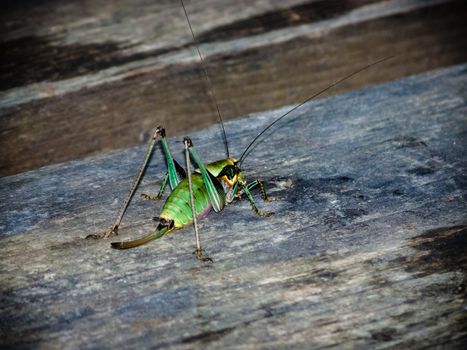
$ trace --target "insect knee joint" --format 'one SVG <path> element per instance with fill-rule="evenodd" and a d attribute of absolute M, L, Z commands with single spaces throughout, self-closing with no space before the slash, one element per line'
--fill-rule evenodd
<path fill-rule="evenodd" d="M 164 137 L 166 136 L 165 130 L 162 126 L 158 126 L 155 131 L 154 136 L 153 134 L 153 138 L 154 140 L 157 136 L 161 135 L 159 136 Z"/>
<path fill-rule="evenodd" d="M 189 147 L 193 147 L 193 144 L 191 140 L 187 135 L 186 137 L 184 137 L 183 141 L 186 146 L 186 147 L 191 148 Z"/>

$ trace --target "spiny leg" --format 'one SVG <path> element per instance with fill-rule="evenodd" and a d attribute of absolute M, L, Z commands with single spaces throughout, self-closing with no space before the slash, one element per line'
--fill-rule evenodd
<path fill-rule="evenodd" d="M 249 189 L 249 185 L 247 185 L 245 184 L 240 193 L 241 194 L 245 194 L 254 212 L 258 215 L 264 217 L 268 217 L 274 214 L 273 212 L 267 212 L 259 210 Z M 256 181 L 250 184 L 250 185 L 256 182 Z M 257 182 L 256 184 L 253 185 L 257 185 Z M 253 187 L 255 186 L 250 186 Z"/>
<path fill-rule="evenodd" d="M 204 261 L 204 262 L 208 261 L 212 262 L 212 259 L 205 255 L 204 254 L 201 245 L 196 213 L 195 206 L 191 175 L 190 164 L 190 159 L 189 146 L 191 145 L 191 141 L 186 137 L 184 140 L 185 151 L 186 169 L 187 169 L 186 173 L 188 181 L 189 187 L 190 201 L 193 218 L 194 232 L 195 230 L 196 247 L 195 254 L 199 260 Z"/>
<path fill-rule="evenodd" d="M 147 150 L 143 159 L 142 163 L 134 180 L 128 195 L 123 205 L 119 211 L 118 215 L 115 222 L 108 231 L 98 234 L 92 234 L 87 236 L 86 239 L 101 239 L 109 237 L 113 235 L 118 235 L 118 230 L 119 226 L 128 207 L 135 193 L 144 174 L 154 149 L 155 145 L 162 135 L 165 134 L 164 129 L 160 127 L 157 127 L 148 145 Z"/>
<path fill-rule="evenodd" d="M 259 187 L 262 199 L 266 202 L 270 202 L 283 199 L 281 198 L 283 197 L 276 197 L 268 196 L 265 189 L 264 183 L 262 180 L 258 179 L 256 179 L 256 180 L 248 184 L 246 187 L 250 190 L 253 188 L 257 186 Z"/>

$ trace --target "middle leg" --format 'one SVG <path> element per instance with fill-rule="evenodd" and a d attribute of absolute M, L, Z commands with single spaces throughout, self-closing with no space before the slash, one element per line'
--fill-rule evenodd
<path fill-rule="evenodd" d="M 262 211 L 258 208 L 254 199 L 249 189 L 257 185 L 259 180 L 257 180 L 247 185 L 245 184 L 241 190 L 239 194 L 240 195 L 245 194 L 248 200 L 249 201 L 253 211 L 258 215 L 264 217 L 268 217 L 274 214 L 273 212 Z"/>
<path fill-rule="evenodd" d="M 190 165 L 190 153 L 189 149 L 192 145 L 190 138 L 185 138 L 184 141 L 185 150 L 186 172 L 188 183 L 190 199 L 191 208 L 193 219 L 193 223 L 195 235 L 196 245 L 196 249 L 194 253 L 198 259 L 204 262 L 208 261 L 213 262 L 213 260 L 209 256 L 205 255 L 201 247 L 201 244 L 197 219 L 197 215 L 195 207 L 195 200 L 193 192 L 192 178 L 191 174 Z"/>

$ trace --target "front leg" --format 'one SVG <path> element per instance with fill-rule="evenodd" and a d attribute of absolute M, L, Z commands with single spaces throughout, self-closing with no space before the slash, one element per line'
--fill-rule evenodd
<path fill-rule="evenodd" d="M 249 185 L 244 185 L 244 186 L 241 191 L 240 194 L 245 194 L 254 212 L 258 215 L 262 217 L 268 217 L 274 214 L 275 213 L 271 212 L 263 211 L 259 210 L 249 189 Z M 251 186 L 254 182 L 255 183 L 252 187 L 256 186 L 258 180 L 257 180 L 250 184 Z"/>
<path fill-rule="evenodd" d="M 246 187 L 250 190 L 255 187 L 257 186 L 259 187 L 262 199 L 266 202 L 270 202 L 283 199 L 281 198 L 283 197 L 272 197 L 267 195 L 263 181 L 259 179 L 256 179 L 256 180 L 248 184 Z"/>

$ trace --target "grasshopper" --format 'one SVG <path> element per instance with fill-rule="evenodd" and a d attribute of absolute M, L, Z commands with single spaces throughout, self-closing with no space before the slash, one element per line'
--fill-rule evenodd
<path fill-rule="evenodd" d="M 195 254 L 200 261 L 213 261 L 204 252 L 201 245 L 198 227 L 198 220 L 204 217 L 212 210 L 219 212 L 228 204 L 239 198 L 246 197 L 255 213 L 262 217 L 268 217 L 274 213 L 259 209 L 251 192 L 253 188 L 258 187 L 263 201 L 267 202 L 277 199 L 268 197 L 263 183 L 260 178 L 248 183 L 241 168 L 243 162 L 256 142 L 267 130 L 301 106 L 362 71 L 363 71 L 392 57 L 386 57 L 361 68 L 329 85 L 325 88 L 309 97 L 280 116 L 262 130 L 249 144 L 238 159 L 229 156 L 228 144 L 224 125 L 218 104 L 213 93 L 209 94 L 216 106 L 226 148 L 227 158 L 210 163 L 204 165 L 189 136 L 184 138 L 186 170 L 173 158 L 168 145 L 165 129 L 160 126 L 156 128 L 150 141 L 141 165 L 131 187 L 129 194 L 119 212 L 115 222 L 108 231 L 98 234 L 93 234 L 86 237 L 97 239 L 105 238 L 118 234 L 118 230 L 124 215 L 138 187 L 156 145 L 159 141 L 166 159 L 167 172 L 163 179 L 159 193 L 155 196 L 143 195 L 146 199 L 161 200 L 168 183 L 171 191 L 162 208 L 156 229 L 149 234 L 135 240 L 111 243 L 111 247 L 117 249 L 124 249 L 133 248 L 159 238 L 173 231 L 194 225 L 196 244 Z M 210 88 L 211 84 L 197 40 L 192 28 L 183 0 L 180 0 L 189 27 L 203 68 L 206 82 Z M 193 174 L 190 170 L 190 158 L 196 167 Z"/>

